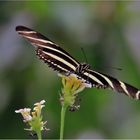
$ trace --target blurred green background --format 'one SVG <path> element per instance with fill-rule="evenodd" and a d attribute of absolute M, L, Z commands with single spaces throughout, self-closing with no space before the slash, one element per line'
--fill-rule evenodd
<path fill-rule="evenodd" d="M 1 1 L 0 6 L 0 87 L 0 138 L 31 138 L 27 132 L 22 129 L 27 127 L 22 121 L 21 116 L 13 112 L 17 109 L 27 107 L 32 107 L 34 103 L 44 99 L 47 101 L 44 111 L 44 119 L 48 121 L 47 127 L 51 129 L 47 134 L 44 134 L 44 138 L 59 138 L 60 114 L 61 106 L 59 102 L 59 94 L 61 91 L 61 80 L 54 71 L 53 71 L 45 64 L 36 57 L 33 47 L 15 32 L 15 27 L 18 25 L 23 25 L 40 32 L 61 46 L 80 62 L 84 62 L 85 58 L 81 50 L 82 47 L 85 52 L 88 62 L 94 70 L 111 75 L 121 80 L 140 88 L 140 20 L 140 2 L 112 2 L 82 1 L 84 2 L 44 1 L 25 1 L 19 2 Z M 66 116 L 65 131 L 65 138 L 79 138 L 77 139 L 88 138 L 140 138 L 140 102 L 127 97 L 127 96 L 109 90 L 97 89 L 85 89 L 81 94 L 82 101 L 80 110 L 75 112 L 67 112 Z M 111 67 L 118 67 L 123 69 L 121 72 Z"/>

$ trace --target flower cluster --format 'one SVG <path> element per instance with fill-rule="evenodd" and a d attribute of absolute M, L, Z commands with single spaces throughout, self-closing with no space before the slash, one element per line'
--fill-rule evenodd
<path fill-rule="evenodd" d="M 21 109 L 14 111 L 17 113 L 21 113 L 21 114 L 23 117 L 23 121 L 29 125 L 30 127 L 31 128 L 27 129 L 24 130 L 28 130 L 36 132 L 38 135 L 38 132 L 41 132 L 43 130 L 48 130 L 45 126 L 46 122 L 47 124 L 46 120 L 45 122 L 42 121 L 42 117 L 41 113 L 42 109 L 45 105 L 44 106 L 45 100 L 43 100 L 39 102 L 34 104 L 34 107 L 32 112 L 30 108 L 27 108 Z"/>
<path fill-rule="evenodd" d="M 76 100 L 79 92 L 81 92 L 81 91 L 85 89 L 83 88 L 87 87 L 87 84 L 82 79 L 78 79 L 76 75 L 72 74 L 71 74 L 68 76 L 59 75 L 61 78 L 62 76 L 62 81 L 63 87 L 61 96 L 60 100 L 62 105 L 63 105 L 66 104 L 64 105 L 71 107 L 75 107 L 73 106 L 76 104 Z M 79 109 L 79 105 L 77 106 L 75 106 L 76 108 L 78 107 Z"/>

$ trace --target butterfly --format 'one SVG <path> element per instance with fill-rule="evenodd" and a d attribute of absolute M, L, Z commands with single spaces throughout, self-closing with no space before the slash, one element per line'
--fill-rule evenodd
<path fill-rule="evenodd" d="M 139 90 L 133 86 L 132 86 L 113 77 L 99 72 L 95 71 L 91 69 L 89 64 L 84 63 L 80 63 L 67 52 L 58 45 L 53 42 L 49 39 L 40 33 L 28 28 L 24 26 L 18 26 L 17 25 L 16 30 L 19 34 L 25 38 L 34 46 L 35 46 L 36 55 L 42 60 L 46 63 L 47 63 L 49 67 L 50 67 L 55 71 L 56 71 L 61 74 L 67 76 L 71 74 L 75 74 L 78 77 L 82 78 L 89 86 L 89 87 L 104 88 L 104 89 L 108 88 L 114 90 L 118 92 L 123 93 L 135 99 L 140 99 L 140 90 Z"/>

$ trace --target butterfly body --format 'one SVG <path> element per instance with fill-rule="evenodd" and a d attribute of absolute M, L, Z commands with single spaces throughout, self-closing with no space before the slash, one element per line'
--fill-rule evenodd
<path fill-rule="evenodd" d="M 116 79 L 111 76 L 104 74 L 101 73 L 90 69 L 90 65 L 85 63 L 80 63 L 76 60 L 68 53 L 59 46 L 43 35 L 33 30 L 23 26 L 17 26 L 16 29 L 16 31 L 30 42 L 35 48 L 37 56 L 46 63 L 48 64 L 48 66 L 59 73 L 68 76 L 66 75 L 74 74 L 79 78 L 83 79 L 86 84 L 90 87 L 103 88 L 103 89 L 108 88 L 114 90 L 118 92 L 123 93 L 136 99 L 140 99 L 140 90 L 128 84 Z"/>

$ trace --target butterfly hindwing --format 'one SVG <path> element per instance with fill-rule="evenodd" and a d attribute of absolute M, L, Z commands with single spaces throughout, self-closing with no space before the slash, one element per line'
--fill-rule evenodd
<path fill-rule="evenodd" d="M 114 78 L 108 75 L 104 74 L 88 69 L 86 70 L 85 70 L 84 74 L 86 77 L 87 79 L 88 77 L 88 81 L 91 85 L 91 86 L 99 88 L 107 88 L 117 91 L 117 92 L 126 94 L 126 95 L 136 99 L 140 99 L 140 91 L 136 88 L 126 83 L 116 79 L 117 78 Z"/>

